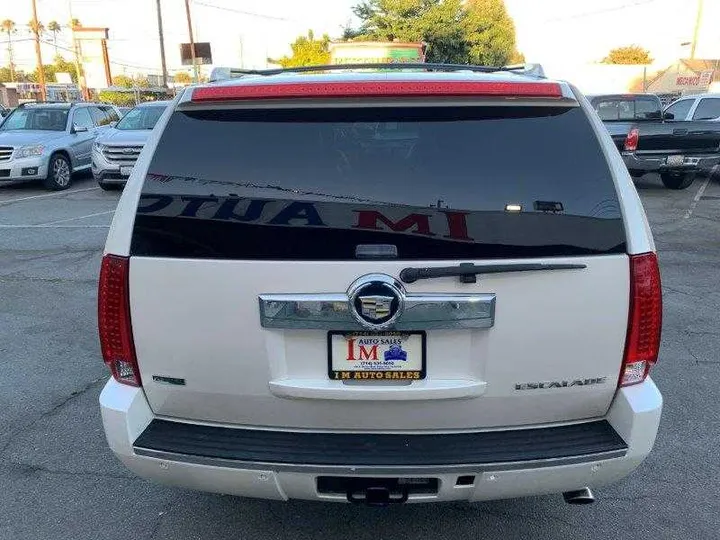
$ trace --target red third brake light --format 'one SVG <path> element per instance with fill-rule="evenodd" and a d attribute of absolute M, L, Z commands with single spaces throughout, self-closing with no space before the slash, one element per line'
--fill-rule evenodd
<path fill-rule="evenodd" d="M 485 96 L 508 97 L 562 98 L 562 90 L 559 84 L 544 82 L 451 81 L 426 81 L 375 81 L 282 83 L 270 84 L 238 84 L 230 86 L 216 86 L 200 87 L 193 90 L 192 98 L 194 102 L 258 99 L 319 98 L 380 97 L 427 97 L 437 96 L 464 97 Z"/>
<path fill-rule="evenodd" d="M 661 282 L 657 258 L 654 252 L 630 256 L 630 294 L 629 317 L 624 359 L 619 381 L 619 386 L 626 386 L 643 382 L 647 376 L 651 367 L 656 363 L 659 351 L 662 321 L 662 303 Z"/>
<path fill-rule="evenodd" d="M 133 386 L 142 386 L 134 346 L 130 317 L 129 294 L 129 258 L 113 255 L 105 255 L 102 261 L 98 292 L 98 323 L 101 348 L 104 361 L 110 369 L 114 378 L 119 382 Z"/>
<path fill-rule="evenodd" d="M 639 141 L 639 130 L 636 128 L 632 128 L 629 132 L 626 138 L 624 146 L 624 150 L 630 152 L 634 152 L 637 150 Z"/>

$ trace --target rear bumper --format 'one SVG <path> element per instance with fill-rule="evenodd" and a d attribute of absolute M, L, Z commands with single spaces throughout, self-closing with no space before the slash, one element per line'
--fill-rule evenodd
<path fill-rule="evenodd" d="M 654 383 L 648 379 L 645 383 L 619 391 L 605 419 L 585 423 L 531 429 L 436 435 L 420 434 L 353 434 L 265 431 L 172 422 L 155 418 L 141 390 L 109 381 L 100 396 L 103 422 L 108 442 L 112 450 L 125 465 L 140 476 L 168 484 L 206 491 L 281 500 L 292 498 L 314 500 L 345 501 L 345 495 L 319 492 L 316 479 L 322 475 L 365 477 L 422 477 L 439 479 L 437 492 L 411 495 L 409 502 L 434 502 L 454 500 L 487 500 L 563 492 L 587 486 L 596 487 L 619 480 L 634 470 L 650 452 L 657 432 L 662 406 L 662 398 Z M 459 476 L 474 476 L 472 483 L 458 482 Z"/>
<path fill-rule="evenodd" d="M 626 152 L 622 152 L 622 156 L 626 166 L 631 173 L 640 174 L 655 172 L 660 173 L 690 173 L 702 171 L 709 171 L 720 162 L 720 154 L 696 155 L 685 155 L 685 162 L 681 165 L 668 166 L 666 161 L 668 156 L 674 154 L 644 155 L 639 155 L 636 153 Z"/>

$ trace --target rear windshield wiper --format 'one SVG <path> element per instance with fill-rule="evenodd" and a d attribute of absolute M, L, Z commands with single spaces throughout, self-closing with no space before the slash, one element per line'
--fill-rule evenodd
<path fill-rule="evenodd" d="M 411 267 L 403 269 L 400 273 L 400 279 L 406 283 L 412 283 L 422 279 L 458 276 L 462 283 L 476 283 L 478 274 L 488 274 L 514 272 L 539 271 L 582 269 L 586 268 L 586 264 L 547 263 L 494 264 L 486 265 L 476 265 L 472 263 L 462 263 L 458 266 L 417 268 Z"/>

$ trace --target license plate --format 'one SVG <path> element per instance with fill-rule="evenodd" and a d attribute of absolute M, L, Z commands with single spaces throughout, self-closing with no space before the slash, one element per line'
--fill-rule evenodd
<path fill-rule="evenodd" d="M 683 165 L 684 161 L 684 156 L 682 155 L 675 155 L 671 156 L 668 156 L 666 160 L 667 165 L 672 166 L 678 166 Z"/>
<path fill-rule="evenodd" d="M 426 368 L 426 336 L 424 332 L 328 332 L 328 354 L 329 378 L 335 380 L 419 380 L 425 378 Z"/>
<path fill-rule="evenodd" d="M 124 166 L 120 167 L 120 174 L 123 176 L 130 176 L 132 172 L 133 168 L 132 166 Z"/>

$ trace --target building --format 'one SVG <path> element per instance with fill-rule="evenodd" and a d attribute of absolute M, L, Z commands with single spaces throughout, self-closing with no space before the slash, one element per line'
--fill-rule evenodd
<path fill-rule="evenodd" d="M 720 59 L 679 59 L 669 65 L 657 62 L 649 65 L 621 65 L 600 63 L 576 65 L 561 64 L 544 66 L 546 74 L 551 78 L 567 80 L 576 85 L 586 94 L 598 94 L 632 92 L 646 92 L 658 94 L 665 101 L 671 100 L 681 95 L 708 92 L 713 84 L 720 82 Z"/>
<path fill-rule="evenodd" d="M 686 94 L 692 94 L 708 92 L 712 84 L 720 82 L 720 59 L 682 59 L 674 64 L 653 74 L 648 79 L 645 86 L 645 91 L 661 95 L 669 94 L 678 96 Z"/>
<path fill-rule="evenodd" d="M 0 94 L 6 97 L 0 97 L 0 101 L 9 106 L 16 106 L 20 103 L 31 101 L 37 101 L 41 100 L 40 86 L 38 83 L 22 82 L 9 83 L 4 83 L 5 88 Z M 80 101 L 83 99 L 81 90 L 76 84 L 68 83 L 46 83 L 46 101 L 56 101 L 63 102 Z M 7 103 L 2 100 L 7 98 Z"/>
<path fill-rule="evenodd" d="M 348 41 L 344 42 L 333 42 L 329 43 L 330 64 L 388 63 L 416 63 L 425 61 L 425 44 L 421 43 L 385 42 L 365 41 Z"/>

